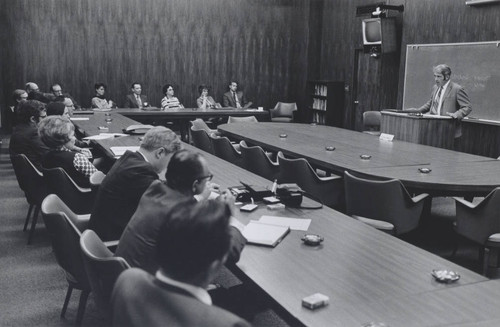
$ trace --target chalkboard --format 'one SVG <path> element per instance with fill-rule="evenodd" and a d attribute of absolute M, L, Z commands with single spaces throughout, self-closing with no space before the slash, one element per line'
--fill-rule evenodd
<path fill-rule="evenodd" d="M 434 81 L 432 68 L 439 64 L 448 64 L 452 71 L 451 80 L 461 85 L 469 95 L 473 109 L 469 117 L 473 117 L 488 120 L 500 121 L 500 41 L 494 42 L 461 43 L 449 44 L 421 44 L 407 45 L 405 77 L 403 104 L 404 109 L 421 106 L 430 99 Z"/>

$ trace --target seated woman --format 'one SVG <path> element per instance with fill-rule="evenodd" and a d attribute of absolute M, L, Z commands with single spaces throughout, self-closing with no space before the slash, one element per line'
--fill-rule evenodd
<path fill-rule="evenodd" d="M 162 90 L 165 95 L 161 102 L 161 107 L 163 111 L 167 111 L 170 109 L 175 109 L 184 108 L 184 106 L 179 102 L 178 98 L 174 97 L 174 90 L 173 85 L 169 84 L 167 84 L 162 87 Z"/>
<path fill-rule="evenodd" d="M 52 102 L 48 104 L 46 108 L 47 116 L 62 116 L 68 118 L 72 115 L 71 114 L 66 105 L 62 102 Z M 90 146 L 86 142 L 76 139 L 75 143 L 73 150 L 84 153 L 87 156 L 92 157 L 90 150 L 86 149 L 81 149 Z"/>
<path fill-rule="evenodd" d="M 111 100 L 106 98 L 105 93 L 107 86 L 103 83 L 96 83 L 95 86 L 95 91 L 96 95 L 91 101 L 91 107 L 93 108 L 104 109 L 108 109 L 115 108 L 116 104 Z"/>
<path fill-rule="evenodd" d="M 89 187 L 89 177 L 97 170 L 94 165 L 90 162 L 88 156 L 83 152 L 75 151 L 75 138 L 74 127 L 69 118 L 62 116 L 49 116 L 41 121 L 38 127 L 38 131 L 42 141 L 50 150 L 42 158 L 42 166 L 45 168 L 54 168 L 59 167 L 63 168 L 74 181 L 81 187 Z"/>
<path fill-rule="evenodd" d="M 215 101 L 212 97 L 208 95 L 210 88 L 209 86 L 205 85 L 200 85 L 198 89 L 199 90 L 200 96 L 197 100 L 198 109 L 199 108 L 203 109 L 212 108 L 220 108 L 221 106 L 220 104 L 215 102 Z"/>

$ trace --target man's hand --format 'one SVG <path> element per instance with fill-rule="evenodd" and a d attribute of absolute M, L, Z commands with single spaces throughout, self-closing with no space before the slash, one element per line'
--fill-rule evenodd
<path fill-rule="evenodd" d="M 456 113 L 446 112 L 446 116 L 447 115 L 455 119 L 459 118 L 458 117 Z"/>

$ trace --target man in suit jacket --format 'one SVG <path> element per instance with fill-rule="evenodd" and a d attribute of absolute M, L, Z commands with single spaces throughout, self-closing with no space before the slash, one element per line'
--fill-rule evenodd
<path fill-rule="evenodd" d="M 463 87 L 455 83 L 450 81 L 451 74 L 451 70 L 449 66 L 444 64 L 440 64 L 433 68 L 435 83 L 430 99 L 422 106 L 418 108 L 410 108 L 405 111 L 425 113 L 430 112 L 430 114 L 443 116 L 446 115 L 456 119 L 455 139 L 459 138 L 462 134 L 461 131 L 460 120 L 472 112 L 472 107 L 468 96 Z"/>
<path fill-rule="evenodd" d="M 41 140 L 38 130 L 38 123 L 47 116 L 45 106 L 42 102 L 35 100 L 26 100 L 28 101 L 21 102 L 17 111 L 17 120 L 18 124 L 14 127 L 11 137 L 9 147 L 9 151 L 10 155 L 23 154 L 29 159 L 36 168 L 41 169 L 42 156 L 50 151 L 50 150 Z"/>
<path fill-rule="evenodd" d="M 141 84 L 137 82 L 134 82 L 131 86 L 131 88 L 132 94 L 127 95 L 123 107 L 126 108 L 140 108 L 147 107 L 149 106 L 147 98 L 147 96 L 141 94 L 142 90 Z"/>
<path fill-rule="evenodd" d="M 99 188 L 89 222 L 89 228 L 94 230 L 104 241 L 118 240 L 130 219 L 137 208 L 140 198 L 153 181 L 159 178 L 159 174 L 166 169 L 171 155 L 181 147 L 181 142 L 175 133 L 163 126 L 158 126 L 153 128 L 146 133 L 138 151 L 134 152 L 128 151 L 115 163 L 102 182 Z"/>
<path fill-rule="evenodd" d="M 170 210 L 178 203 L 184 201 L 192 204 L 196 202 L 195 195 L 201 196 L 202 202 L 210 193 L 207 184 L 212 175 L 209 170 L 207 162 L 201 154 L 183 150 L 176 152 L 172 157 L 167 168 L 166 177 L 167 183 L 159 180 L 153 182 L 141 198 L 137 210 L 126 227 L 121 237 L 115 255 L 122 257 L 133 267 L 142 268 L 153 275 L 159 268 L 155 253 L 161 224 L 168 219 Z M 229 261 L 233 263 L 238 261 L 246 241 L 236 226 L 231 226 L 229 230 L 231 237 L 231 245 L 229 251 Z M 234 202 L 234 198 L 229 192 L 225 192 L 219 198 L 224 201 Z"/>
<path fill-rule="evenodd" d="M 56 83 L 51 86 L 50 90 L 54 96 L 55 98 L 60 97 L 69 98 L 71 101 L 74 107 L 74 109 L 81 110 L 81 107 L 69 93 L 63 93 L 63 91 L 61 85 L 57 83 Z"/>
<path fill-rule="evenodd" d="M 237 90 L 239 84 L 235 81 L 231 81 L 229 85 L 229 91 L 224 94 L 223 97 L 223 106 L 226 107 L 241 108 L 248 104 L 247 103 L 243 92 Z"/>
<path fill-rule="evenodd" d="M 196 203 L 180 203 L 171 210 L 165 222 L 160 229 L 156 254 L 160 268 L 154 276 L 137 268 L 131 268 L 122 273 L 115 284 L 112 296 L 113 326 L 250 326 L 246 321 L 235 315 L 213 305 L 211 298 L 206 289 L 224 263 L 230 244 L 229 222 L 231 210 L 227 204 L 216 200 L 209 200 Z"/>

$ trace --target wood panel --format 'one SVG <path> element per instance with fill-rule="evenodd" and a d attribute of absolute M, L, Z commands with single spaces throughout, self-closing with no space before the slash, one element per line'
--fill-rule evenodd
<path fill-rule="evenodd" d="M 133 81 L 143 82 L 143 93 L 148 95 L 152 104 L 159 105 L 162 97 L 161 86 L 168 82 L 176 84 L 176 96 L 188 107 L 196 106 L 197 89 L 200 82 L 212 85 L 214 98 L 220 101 L 230 80 L 234 78 L 240 81 L 248 97 L 256 106 L 273 107 L 277 101 L 295 101 L 304 88 L 307 72 L 307 65 L 309 1 L 297 0 L 174 0 L 112 0 L 106 1 L 88 0 L 76 1 L 54 0 L 39 0 L 34 6 L 31 0 L 3 0 L 2 5 L 5 29 L 8 33 L 7 48 L 2 59 L 4 90 L 5 95 L 29 81 L 37 82 L 42 90 L 47 90 L 52 83 L 59 82 L 85 107 L 90 105 L 94 83 L 100 81 L 107 84 L 110 97 L 121 104 Z"/>

